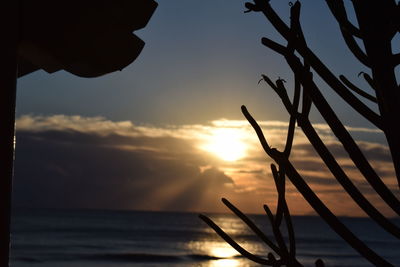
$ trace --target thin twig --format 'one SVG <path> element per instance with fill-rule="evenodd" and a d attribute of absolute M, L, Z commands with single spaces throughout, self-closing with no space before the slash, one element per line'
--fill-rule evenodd
<path fill-rule="evenodd" d="M 356 58 L 363 64 L 368 67 L 371 67 L 368 56 L 365 53 L 359 46 L 355 40 L 353 33 L 359 33 L 359 30 L 349 22 L 344 5 L 342 0 L 326 0 L 328 6 L 339 24 L 342 35 L 348 47 Z"/>
<path fill-rule="evenodd" d="M 364 72 L 359 73 L 362 74 L 363 74 L 363 78 L 366 80 L 369 85 L 373 90 L 377 91 L 376 85 L 371 76 L 368 74 Z"/>
<path fill-rule="evenodd" d="M 288 257 L 289 259 L 289 253 L 286 245 L 279 227 L 275 223 L 274 217 L 270 209 L 267 205 L 262 206 L 267 214 L 268 219 L 269 218 L 271 226 L 273 231 L 274 237 L 276 241 L 281 252 L 281 257 L 283 260 L 283 262 L 289 262 Z"/>
<path fill-rule="evenodd" d="M 210 219 L 209 218 L 205 216 L 200 214 L 199 217 L 201 219 L 210 227 L 222 238 L 229 244 L 237 251 L 244 256 L 249 259 L 257 263 L 265 265 L 272 265 L 272 263 L 270 260 L 259 257 L 249 252 L 242 247 L 237 243 L 227 234 L 217 225 Z"/>
<path fill-rule="evenodd" d="M 354 92 L 367 99 L 375 103 L 378 103 L 377 98 L 367 93 L 361 89 L 356 86 L 352 83 L 343 75 L 339 75 L 340 80 L 350 89 Z"/>
<path fill-rule="evenodd" d="M 222 198 L 222 202 L 233 212 L 245 223 L 246 223 L 251 230 L 259 237 L 263 240 L 263 242 L 269 246 L 272 250 L 280 256 L 282 256 L 279 247 L 276 246 L 259 228 L 245 215 L 237 208 L 225 198 Z"/>
<path fill-rule="evenodd" d="M 280 169 L 278 172 L 275 165 L 271 163 L 271 168 L 273 175 L 278 194 L 278 204 L 281 211 L 278 215 L 284 216 L 288 234 L 289 244 L 289 252 L 292 257 L 295 258 L 296 252 L 296 246 L 294 230 L 289 209 L 285 197 L 285 175 L 284 166 L 280 164 Z M 280 226 L 280 222 L 275 222 Z M 277 216 L 278 214 L 278 209 L 277 210 Z"/>
<path fill-rule="evenodd" d="M 346 10 L 345 8 L 342 0 L 326 0 L 327 4 L 331 11 L 334 16 L 339 23 L 341 28 L 346 31 L 358 38 L 362 38 L 362 36 L 360 30 L 349 21 L 347 17 Z"/>

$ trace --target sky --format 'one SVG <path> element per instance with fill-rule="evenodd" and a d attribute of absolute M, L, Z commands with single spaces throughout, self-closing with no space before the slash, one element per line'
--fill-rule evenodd
<path fill-rule="evenodd" d="M 244 103 L 262 126 L 269 141 L 274 147 L 283 148 L 286 137 L 288 116 L 277 96 L 264 83 L 258 84 L 261 74 L 266 74 L 273 79 L 284 78 L 289 89 L 292 85 L 293 75 L 281 57 L 262 45 L 260 41 L 263 36 L 282 42 L 281 38 L 262 15 L 257 13 L 244 13 L 244 1 L 208 0 L 200 1 L 158 0 L 159 5 L 148 25 L 135 33 L 147 43 L 139 58 L 124 70 L 97 78 L 84 79 L 62 71 L 53 74 L 37 71 L 18 80 L 17 105 L 17 133 L 14 190 L 14 207 L 46 207 L 225 212 L 225 208 L 220 202 L 221 197 L 226 197 L 246 212 L 261 213 L 263 203 L 275 208 L 277 196 L 269 166 L 272 162 L 263 152 L 253 131 L 241 113 L 240 106 Z M 337 26 L 324 1 L 309 1 L 302 1 L 301 20 L 308 44 L 336 75 L 344 74 L 357 85 L 366 86 L 357 73 L 367 70 L 355 60 L 345 46 Z M 365 216 L 346 195 L 321 162 L 306 139 L 298 128 L 291 160 L 318 195 L 339 215 Z M 398 195 L 388 149 L 381 133 L 354 112 L 322 82 L 316 78 L 322 91 L 389 187 Z M 313 109 L 310 117 L 326 144 L 336 155 L 341 165 L 359 187 L 385 214 L 393 214 L 377 197 L 348 160 L 342 147 L 328 129 L 320 115 Z M 313 214 L 312 210 L 293 187 L 288 185 L 287 198 L 293 214 Z M 272 5 L 286 21 L 289 16 L 289 1 L 271 1 Z"/>

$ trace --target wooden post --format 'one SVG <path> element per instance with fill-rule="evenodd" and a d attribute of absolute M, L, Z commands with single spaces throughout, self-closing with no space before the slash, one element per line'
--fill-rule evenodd
<path fill-rule="evenodd" d="M 18 27 L 18 1 L 14 0 L 8 0 L 0 5 L 0 27 L 2 35 L 0 55 L 0 63 L 1 67 L 0 78 L 0 266 L 4 267 L 9 266 L 10 238 L 11 199 L 11 194 L 13 170 L 15 127 L 15 110 L 16 92 L 17 70 L 17 59 Z"/>

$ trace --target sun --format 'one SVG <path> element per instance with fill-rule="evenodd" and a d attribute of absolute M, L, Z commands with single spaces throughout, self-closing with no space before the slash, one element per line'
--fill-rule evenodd
<path fill-rule="evenodd" d="M 207 141 L 202 147 L 205 150 L 214 154 L 223 160 L 228 161 L 235 161 L 239 159 L 244 157 L 246 153 L 246 144 L 242 141 L 243 137 L 242 133 L 240 129 L 230 128 L 217 128 L 212 131 L 210 136 Z"/>

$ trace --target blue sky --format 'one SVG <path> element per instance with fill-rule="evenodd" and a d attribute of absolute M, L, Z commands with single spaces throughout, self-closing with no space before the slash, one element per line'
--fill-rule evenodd
<path fill-rule="evenodd" d="M 273 79 L 281 77 L 287 80 L 289 89 L 292 76 L 283 58 L 263 46 L 260 42 L 261 37 L 266 36 L 274 40 L 282 40 L 260 13 L 244 13 L 244 1 L 198 1 L 160 0 L 159 6 L 147 27 L 137 33 L 147 44 L 137 61 L 122 71 L 93 79 L 85 79 L 76 77 L 63 71 L 50 75 L 41 70 L 19 80 L 18 93 L 17 114 L 62 114 L 92 116 L 101 115 L 113 120 L 129 120 L 140 123 L 164 124 L 201 123 L 220 118 L 241 119 L 240 104 L 246 104 L 261 119 L 287 120 L 286 112 L 281 107 L 279 99 L 264 85 L 256 85 L 261 73 L 267 74 Z M 363 69 L 352 57 L 343 44 L 337 25 L 323 1 L 304 1 L 302 13 L 303 28 L 310 46 L 338 74 L 345 74 L 356 83 L 362 80 L 356 76 Z M 327 89 L 327 96 L 334 105 L 340 105 L 339 114 L 351 123 L 360 126 L 369 125 L 355 117 L 349 108 Z M 289 6 L 287 1 L 272 1 L 273 5 L 284 19 L 289 17 Z M 320 121 L 319 116 L 313 116 L 316 120 Z"/>
<path fill-rule="evenodd" d="M 63 71 L 52 74 L 38 71 L 18 80 L 17 110 L 17 141 L 14 192 L 15 206 L 38 206 L 166 210 L 197 211 L 223 211 L 216 204 L 221 197 L 227 197 L 249 212 L 262 212 L 262 203 L 275 205 L 276 194 L 268 165 L 272 162 L 263 153 L 252 131 L 240 112 L 240 105 L 245 104 L 266 130 L 273 147 L 282 147 L 285 141 L 287 114 L 277 96 L 264 84 L 257 84 L 261 74 L 267 74 L 271 79 L 284 78 L 291 93 L 292 75 L 283 58 L 263 46 L 259 40 L 265 36 L 279 42 L 283 41 L 260 13 L 244 13 L 244 1 L 212 0 L 196 1 L 174 0 L 158 0 L 159 6 L 146 28 L 136 33 L 146 44 L 144 50 L 136 61 L 122 71 L 97 78 L 86 79 L 77 77 Z M 301 20 L 308 44 L 336 75 L 343 74 L 356 84 L 366 87 L 364 82 L 356 75 L 361 71 L 366 71 L 353 57 L 344 44 L 337 25 L 324 1 L 302 1 Z M 306 139 L 299 132 L 294 148 L 293 161 L 310 184 L 339 215 L 364 215 L 350 200 L 323 166 Z M 324 94 L 356 138 L 388 185 L 398 194 L 388 152 L 381 133 L 354 112 L 316 77 Z M 378 199 L 354 169 L 337 141 L 317 113 L 313 112 L 311 117 L 327 146 L 334 151 L 343 167 L 353 178 L 356 184 L 387 214 L 393 214 Z M 288 201 L 294 205 L 294 214 L 312 214 L 311 210 L 294 188 L 288 186 Z M 289 18 L 289 2 L 275 0 L 271 4 L 283 18 Z M 243 146 L 243 151 L 231 151 L 238 155 L 234 160 L 226 158 L 220 151 Z M 222 147 L 215 143 L 225 139 L 231 142 Z"/>

